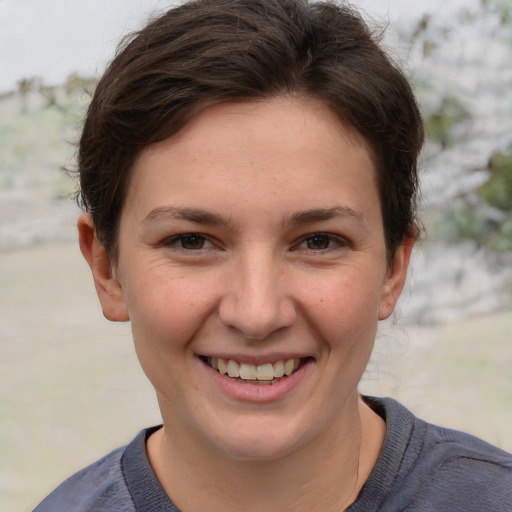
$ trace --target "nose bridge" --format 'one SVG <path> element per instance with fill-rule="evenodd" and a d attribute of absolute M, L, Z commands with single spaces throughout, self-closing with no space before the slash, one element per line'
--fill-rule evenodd
<path fill-rule="evenodd" d="M 287 292 L 285 269 L 282 263 L 270 248 L 264 247 L 258 250 L 248 251 L 239 258 L 230 277 L 229 290 L 220 306 L 220 315 L 223 322 L 243 333 L 246 337 L 254 339 L 263 339 L 277 330 L 292 324 L 295 318 L 295 308 L 292 299 Z"/>

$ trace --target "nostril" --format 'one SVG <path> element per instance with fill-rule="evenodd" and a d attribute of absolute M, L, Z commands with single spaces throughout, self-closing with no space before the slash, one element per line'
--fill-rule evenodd
<path fill-rule="evenodd" d="M 222 323 L 232 329 L 236 330 L 240 333 L 250 342 L 261 342 L 277 331 L 292 326 L 296 318 L 296 312 L 293 304 L 288 304 L 288 299 L 284 298 L 280 301 L 269 301 L 265 303 L 245 300 L 235 301 L 224 301 L 219 310 L 219 315 Z"/>

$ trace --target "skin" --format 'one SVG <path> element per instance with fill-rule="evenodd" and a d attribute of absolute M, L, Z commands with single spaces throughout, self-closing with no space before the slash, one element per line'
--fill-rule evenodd
<path fill-rule="evenodd" d="M 390 316 L 403 287 L 413 240 L 405 239 L 391 262 L 387 260 L 379 197 L 371 155 L 363 139 L 344 125 L 322 104 L 307 99 L 279 98 L 262 102 L 225 103 L 204 110 L 177 134 L 140 152 L 119 224 L 119 259 L 113 263 L 97 238 L 89 214 L 79 219 L 80 246 L 90 265 L 105 317 L 114 321 L 131 321 L 136 350 L 143 368 L 155 388 L 165 426 L 149 438 L 147 449 L 152 467 L 169 496 L 183 510 L 311 510 L 340 511 L 353 501 L 377 461 L 385 435 L 385 424 L 358 396 L 357 387 L 373 348 L 378 321 Z M 200 356 L 219 357 L 260 364 L 288 358 L 307 358 L 307 363 L 284 385 L 265 387 L 234 382 L 207 367 Z"/>

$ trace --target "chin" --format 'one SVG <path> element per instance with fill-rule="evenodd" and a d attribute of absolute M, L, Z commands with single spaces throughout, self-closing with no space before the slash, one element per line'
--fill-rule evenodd
<path fill-rule="evenodd" d="M 299 434 L 298 430 L 295 426 L 287 425 L 284 419 L 276 420 L 245 418 L 239 420 L 236 425 L 232 425 L 233 428 L 227 429 L 212 440 L 216 449 L 224 453 L 229 457 L 243 461 L 265 461 L 276 460 L 286 457 L 307 443 L 307 436 Z"/>
<path fill-rule="evenodd" d="M 238 438 L 239 439 L 231 439 L 224 444 L 223 450 L 226 455 L 230 458 L 242 461 L 266 462 L 267 461 L 274 461 L 285 457 L 294 451 L 295 447 L 294 443 L 286 442 L 275 439 L 266 439 L 260 435 L 259 436 Z"/>

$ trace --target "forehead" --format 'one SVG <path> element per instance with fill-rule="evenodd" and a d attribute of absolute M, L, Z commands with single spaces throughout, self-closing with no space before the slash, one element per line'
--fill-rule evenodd
<path fill-rule="evenodd" d="M 325 202 L 334 202 L 334 189 L 343 196 L 347 203 L 354 202 L 359 193 L 376 192 L 375 171 L 370 150 L 362 137 L 341 123 L 338 117 L 327 107 L 318 101 L 287 98 L 277 98 L 267 101 L 233 102 L 216 105 L 205 110 L 192 119 L 180 132 L 143 150 L 135 162 L 131 185 L 128 192 L 126 207 L 132 208 L 135 200 L 139 207 L 146 208 L 178 204 L 182 201 L 193 202 L 215 202 L 215 194 L 224 198 L 224 205 L 234 203 L 238 209 L 256 202 L 269 203 L 271 198 L 296 197 L 308 202 L 311 207 L 325 206 Z"/>

